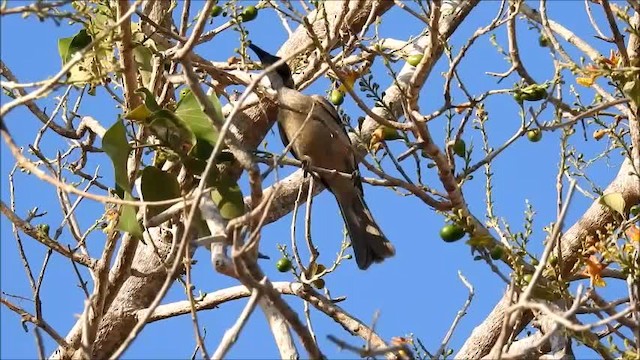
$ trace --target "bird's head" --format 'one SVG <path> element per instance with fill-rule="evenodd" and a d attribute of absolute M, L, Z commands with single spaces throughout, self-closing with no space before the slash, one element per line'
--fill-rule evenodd
<path fill-rule="evenodd" d="M 284 87 L 294 89 L 294 83 L 290 67 L 285 62 L 276 68 L 275 71 L 268 73 L 267 76 L 271 83 L 272 88 L 277 89 Z M 282 59 L 265 51 L 259 47 L 253 44 L 249 44 L 249 48 L 254 52 L 255 52 L 265 68 Z"/>

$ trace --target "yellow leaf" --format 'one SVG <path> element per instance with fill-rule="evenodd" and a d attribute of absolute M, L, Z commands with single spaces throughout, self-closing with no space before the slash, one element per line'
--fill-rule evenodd
<path fill-rule="evenodd" d="M 601 129 L 594 131 L 593 136 L 594 139 L 597 140 L 599 140 L 610 130 L 606 129 Z"/>
<path fill-rule="evenodd" d="M 143 104 L 139 105 L 139 106 L 125 114 L 124 118 L 130 120 L 132 120 L 142 122 L 146 120 L 151 114 L 151 113 L 147 107 Z"/>
<path fill-rule="evenodd" d="M 625 200 L 621 193 L 609 193 L 602 196 L 599 200 L 601 204 L 606 206 L 623 216 L 625 215 L 624 210 L 626 206 Z"/>
<path fill-rule="evenodd" d="M 593 77 L 578 77 L 577 79 L 576 77 L 576 82 L 581 85 L 586 87 L 590 87 L 594 84 L 595 80 L 595 78 Z"/>

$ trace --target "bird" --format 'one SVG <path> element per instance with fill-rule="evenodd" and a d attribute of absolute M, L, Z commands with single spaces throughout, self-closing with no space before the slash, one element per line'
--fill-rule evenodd
<path fill-rule="evenodd" d="M 273 89 L 277 92 L 278 111 L 277 120 L 279 132 L 285 148 L 289 145 L 290 139 L 294 139 L 290 148 L 294 157 L 306 164 L 353 175 L 348 177 L 337 174 L 311 172 L 312 176 L 320 181 L 334 196 L 337 202 L 349 236 L 357 265 L 360 269 L 365 270 L 372 265 L 395 255 L 395 248 L 385 236 L 373 217 L 364 199 L 364 194 L 361 180 L 358 174 L 358 163 L 348 135 L 335 108 L 325 97 L 318 95 L 306 95 L 296 90 L 290 67 L 285 62 L 266 75 Z M 275 63 L 281 59 L 265 51 L 253 43 L 248 46 L 257 55 L 264 68 Z"/>

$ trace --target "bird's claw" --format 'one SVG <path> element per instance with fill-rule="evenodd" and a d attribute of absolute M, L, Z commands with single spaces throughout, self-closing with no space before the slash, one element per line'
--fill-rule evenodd
<path fill-rule="evenodd" d="M 309 169 L 311 165 L 311 158 L 307 156 L 304 156 L 300 159 L 301 163 L 301 168 L 304 172 L 304 177 L 306 178 L 308 175 L 310 170 Z"/>
<path fill-rule="evenodd" d="M 357 185 L 360 179 L 360 176 L 358 168 L 351 173 L 351 179 L 354 185 Z"/>

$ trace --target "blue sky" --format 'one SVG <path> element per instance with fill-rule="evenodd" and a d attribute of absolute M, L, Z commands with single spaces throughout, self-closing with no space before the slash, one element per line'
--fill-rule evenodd
<path fill-rule="evenodd" d="M 454 317 L 467 298 L 467 290 L 458 279 L 457 272 L 461 271 L 475 287 L 475 299 L 449 344 L 456 351 L 502 295 L 505 287 L 484 263 L 474 261 L 464 241 L 448 244 L 439 239 L 438 232 L 445 219 L 413 197 L 402 197 L 388 189 L 365 186 L 366 199 L 376 219 L 398 252 L 395 257 L 364 272 L 357 269 L 354 261 L 347 262 L 335 273 L 328 276 L 325 281 L 333 296 L 348 296 L 341 306 L 366 323 L 370 323 L 376 311 L 381 312 L 375 328 L 384 339 L 414 333 L 432 352 L 436 349 Z M 509 223 L 513 231 L 521 231 L 527 199 L 536 211 L 531 249 L 539 254 L 544 236 L 543 228 L 556 218 L 556 197 L 555 180 L 559 157 L 559 132 L 545 134 L 540 143 L 531 143 L 523 138 L 493 162 L 495 207 L 497 215 Z M 36 81 L 54 75 L 60 68 L 57 38 L 72 36 L 79 30 L 78 26 L 55 26 L 52 22 L 9 16 L 2 19 L 1 45 L 2 59 L 22 82 Z M 53 254 L 42 290 L 44 318 L 64 336 L 73 325 L 82 309 L 82 294 L 70 263 L 60 256 Z M 195 345 L 190 317 L 183 316 L 148 325 L 126 354 L 125 358 L 184 358 L 191 355 Z M 510 66 L 490 43 L 488 37 L 480 38 L 460 67 L 460 74 L 468 88 L 475 95 L 492 88 L 510 88 L 519 79 L 513 75 L 499 84 L 484 71 L 503 72 Z M 343 225 L 333 197 L 325 192 L 314 200 L 313 236 L 322 253 L 320 261 L 328 265 L 339 249 Z M 23 216 L 35 205 L 49 213 L 35 222 L 48 222 L 54 230 L 62 219 L 54 187 L 19 172 L 16 176 L 17 213 Z M 30 289 L 20 262 L 9 222 L 3 216 L 1 229 L 0 276 L 3 293 L 30 297 Z M 229 358 L 253 358 L 276 357 L 277 351 L 262 314 L 256 310 L 239 340 L 230 353 Z M 2 340 L 0 358 L 32 358 L 36 356 L 32 333 L 23 333 L 18 315 L 2 307 L 0 311 Z M 519 127 L 518 107 L 509 94 L 491 97 L 485 104 L 490 116 L 488 128 L 493 146 L 498 146 Z M 537 43 L 538 32 L 519 22 L 521 54 L 529 71 L 540 83 L 553 77 L 552 58 Z M 551 17 L 584 37 L 603 53 L 608 54 L 608 45 L 594 38 L 581 1 L 566 1 L 549 3 Z M 279 256 L 277 243 L 289 244 L 290 215 L 264 228 L 260 251 L 273 258 L 260 263 L 273 281 L 293 280 L 292 275 L 276 273 L 274 265 Z M 239 300 L 199 314 L 200 324 L 206 328 L 206 343 L 211 353 L 225 330 L 232 325 L 247 300 Z M 287 36 L 273 12 L 263 10 L 257 20 L 247 24 L 253 42 L 274 53 Z M 312 311 L 312 317 L 321 347 L 329 358 L 353 357 L 326 341 L 326 335 L 335 335 L 354 344 L 362 344 L 361 340 L 350 336 L 338 325 L 323 314 Z M 198 291 L 207 292 L 238 284 L 212 271 L 207 250 L 198 250 L 193 279 Z M 422 26 L 396 7 L 387 14 L 380 28 L 380 36 L 401 39 L 420 33 Z M 478 27 L 485 26 L 495 15 L 499 1 L 484 1 L 458 30 L 450 44 L 455 52 Z M 18 143 L 25 146 L 32 142 L 41 123 L 24 109 L 16 109 L 4 120 Z M 116 120 L 117 108 L 100 89 L 95 97 L 86 96 L 80 110 L 81 115 L 92 115 L 106 128 Z M 442 104 L 442 74 L 447 64 L 441 60 L 421 93 L 420 111 L 428 113 Z M 238 45 L 237 33 L 229 31 L 195 50 L 210 60 L 226 60 Z M 481 169 L 463 190 L 470 209 L 482 220 L 485 213 L 484 176 Z M 614 153 L 607 163 L 602 162 L 589 169 L 589 175 L 602 188 L 614 177 L 622 158 Z M 2 200 L 9 202 L 8 174 L 14 163 L 4 142 L 1 154 Z M 103 205 L 83 201 L 83 211 L 77 214 L 82 228 L 86 229 L 104 210 Z M 29 261 L 38 272 L 46 249 L 22 235 Z M 580 134 L 571 140 L 589 159 L 607 147 L 606 142 L 584 141 Z M 106 184 L 112 183 L 112 169 L 105 155 L 97 155 L 85 170 L 91 174 L 99 165 Z M 568 223 L 574 222 L 592 201 L 577 193 L 570 208 Z M 69 145 L 46 133 L 42 149 L 50 156 Z M 480 159 L 481 138 L 478 132 L 468 129 L 463 136 L 467 143 L 475 146 L 474 161 Z M 444 118 L 428 124 L 440 146 L 444 144 Z M 98 257 L 105 237 L 97 231 L 88 241 L 93 257 Z M 181 285 L 174 285 L 162 303 L 186 299 Z M 383 90 L 391 83 L 379 63 L 372 70 Z M 347 98 L 343 107 L 354 121 L 363 113 Z M 438 188 L 435 170 L 422 169 L 425 182 Z M 322 93 L 328 89 L 328 82 L 324 80 L 307 89 L 306 93 Z M 277 151 L 282 148 L 275 134 L 267 136 L 268 149 Z M 56 106 L 52 96 L 38 103 L 49 111 Z M 506 48 L 505 28 L 496 31 L 498 42 Z M 288 302 L 301 313 L 303 303 L 289 296 Z M 594 94 L 580 87 L 584 102 L 590 102 Z M 583 357 L 594 356 L 582 347 L 576 347 L 576 354 Z M 13 299 L 22 306 L 31 310 L 31 302 Z M 47 353 L 55 348 L 55 343 L 46 339 Z M 280 169 L 281 178 L 295 169 Z M 72 241 L 65 229 L 61 241 Z M 398 154 L 402 151 L 398 144 L 389 144 Z M 569 47 L 571 55 L 578 57 L 579 53 Z"/>

